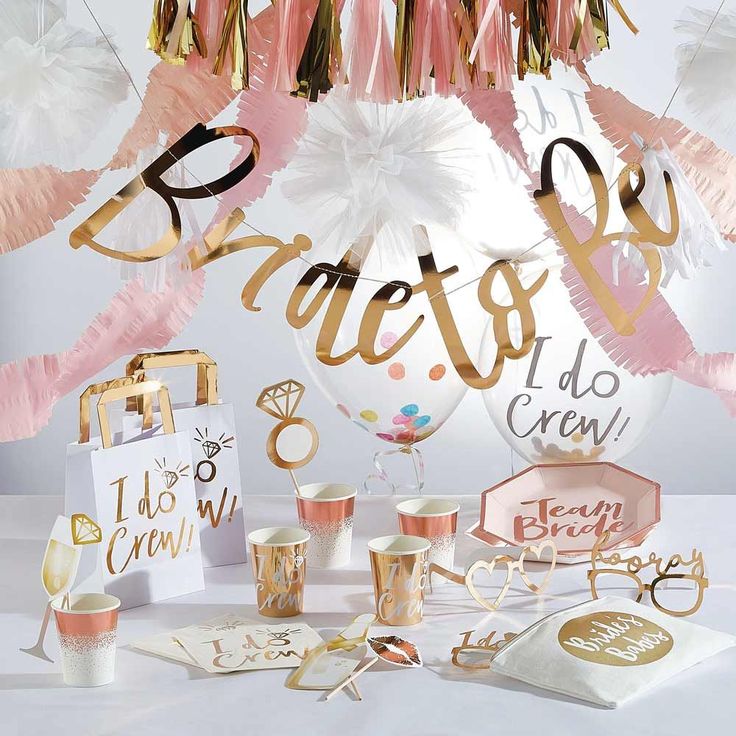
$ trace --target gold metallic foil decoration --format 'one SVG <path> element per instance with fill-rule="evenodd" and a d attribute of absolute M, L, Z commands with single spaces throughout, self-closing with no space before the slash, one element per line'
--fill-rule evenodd
<path fill-rule="evenodd" d="M 246 129 L 239 126 L 231 126 L 208 128 L 201 124 L 197 124 L 117 193 L 71 232 L 69 240 L 71 246 L 75 249 L 85 245 L 102 254 L 114 259 L 130 262 L 148 262 L 168 255 L 179 243 L 181 236 L 181 216 L 174 198 L 199 199 L 215 196 L 229 189 L 244 179 L 254 168 L 259 156 L 259 145 L 256 136 Z M 148 187 L 166 203 L 170 213 L 170 225 L 166 232 L 155 244 L 133 251 L 119 251 L 96 242 L 94 237 Z M 244 160 L 217 180 L 192 187 L 180 188 L 165 183 L 162 177 L 165 172 L 188 154 L 214 141 L 241 135 L 247 136 L 252 140 L 253 148 Z"/>
<path fill-rule="evenodd" d="M 333 87 L 342 59 L 340 19 L 337 0 L 319 0 L 314 18 L 307 39 L 304 51 L 296 71 L 297 88 L 292 92 L 293 95 L 306 98 L 313 102 L 317 101 L 320 93 L 328 92 Z"/>
<path fill-rule="evenodd" d="M 549 79 L 551 67 L 551 45 L 548 24 L 548 0 L 522 0 L 521 20 L 518 43 L 517 66 L 518 79 L 523 80 L 527 72 L 542 74 Z"/>
<path fill-rule="evenodd" d="M 449 580 L 465 586 L 473 599 L 484 608 L 490 611 L 498 610 L 510 587 L 514 570 L 518 571 L 524 583 L 530 591 L 540 595 L 548 585 L 556 565 L 557 553 L 557 548 L 553 540 L 543 540 L 539 545 L 530 545 L 523 548 L 517 561 L 506 555 L 498 555 L 489 560 L 478 560 L 471 565 L 465 575 L 460 575 L 433 563 L 429 565 L 430 588 L 432 574 L 436 573 Z M 478 572 L 483 571 L 490 577 L 496 568 L 505 565 L 505 579 L 500 589 L 497 590 L 494 597 L 489 599 L 480 592 L 476 586 L 475 577 Z M 551 553 L 551 557 L 546 575 L 540 584 L 532 582 L 525 567 L 525 562 L 533 555 L 537 561 L 541 561 L 546 550 Z"/>
<path fill-rule="evenodd" d="M 621 336 L 635 333 L 635 322 L 647 308 L 657 292 L 662 273 L 662 260 L 656 247 L 646 247 L 647 244 L 666 247 L 675 241 L 680 226 L 675 195 L 670 175 L 664 171 L 664 181 L 669 211 L 670 231 L 659 229 L 638 200 L 645 184 L 643 170 L 636 164 L 628 164 L 618 177 L 619 200 L 627 218 L 635 230 L 631 233 L 605 233 L 609 212 L 608 190 L 602 172 L 591 152 L 580 142 L 567 138 L 559 138 L 549 143 L 543 155 L 540 176 L 540 188 L 534 192 L 535 200 L 570 259 L 613 327 Z M 565 146 L 573 152 L 583 165 L 588 175 L 595 200 L 595 216 L 592 235 L 581 243 L 564 215 L 554 183 L 552 167 L 554 150 L 557 145 Z M 623 237 L 640 252 L 647 269 L 647 288 L 638 306 L 629 312 L 618 303 L 614 294 L 591 262 L 593 256 L 599 249 L 620 241 Z M 632 188 L 630 177 L 633 172 L 638 178 L 637 185 Z"/>
<path fill-rule="evenodd" d="M 400 89 L 407 99 L 413 99 L 417 94 L 418 90 L 411 87 L 412 72 L 411 68 L 414 49 L 415 0 L 396 0 L 396 12 L 394 46 L 394 54 L 398 75 Z"/>
<path fill-rule="evenodd" d="M 96 544 L 102 542 L 102 530 L 99 525 L 84 513 L 77 513 L 71 515 L 71 529 L 72 539 L 75 545 L 81 545 Z"/>
<path fill-rule="evenodd" d="M 192 12 L 190 0 L 155 0 L 152 20 L 148 36 L 147 47 L 152 50 L 165 61 L 172 64 L 183 65 L 188 55 L 196 51 L 203 58 L 207 57 L 206 41 Z"/>
<path fill-rule="evenodd" d="M 319 437 L 315 426 L 308 420 L 294 415 L 305 390 L 303 385 L 293 379 L 289 379 L 264 388 L 256 401 L 256 406 L 270 415 L 280 420 L 270 433 L 267 442 L 267 454 L 271 462 L 279 468 L 291 470 L 299 468 L 309 463 L 316 453 L 319 446 Z M 311 439 L 311 445 L 306 455 L 298 460 L 287 460 L 278 452 L 277 443 L 279 434 L 288 427 L 295 425 L 303 427 L 309 432 Z"/>
<path fill-rule="evenodd" d="M 249 88 L 249 72 L 247 22 L 248 0 L 229 0 L 225 14 L 219 46 L 215 58 L 213 74 L 222 75 L 228 56 L 230 60 L 231 78 L 231 85 L 234 90 L 240 90 Z"/>
<path fill-rule="evenodd" d="M 496 631 L 492 631 L 487 635 L 478 639 L 475 644 L 471 644 L 471 638 L 475 633 L 474 629 L 460 634 L 463 638 L 462 643 L 451 650 L 451 660 L 453 665 L 465 669 L 471 670 L 490 669 L 490 661 L 496 653 L 517 636 L 516 633 L 506 632 L 503 637 L 495 640 Z M 490 655 L 490 659 L 480 661 L 471 658 L 467 655 L 475 655 L 479 653 Z"/>
<path fill-rule="evenodd" d="M 126 376 L 133 376 L 141 380 L 145 380 L 146 371 L 154 370 L 158 372 L 162 369 L 190 366 L 196 366 L 196 405 L 217 405 L 218 401 L 217 374 L 217 365 L 214 360 L 205 353 L 195 349 L 186 350 L 140 353 L 131 358 L 126 365 Z M 131 397 L 126 404 L 126 410 L 143 413 L 143 397 Z"/>
<path fill-rule="evenodd" d="M 654 607 L 669 615 L 683 617 L 695 613 L 701 606 L 704 592 L 710 583 L 705 576 L 705 565 L 702 552 L 693 548 L 689 560 L 676 553 L 666 560 L 652 551 L 645 560 L 638 555 L 626 556 L 612 550 L 609 556 L 604 555 L 605 547 L 611 535 L 607 530 L 597 540 L 591 552 L 591 568 L 587 574 L 593 599 L 613 594 L 635 596 L 635 601 L 640 602 L 645 592 L 649 592 Z M 644 583 L 639 573 L 648 568 L 652 568 L 656 574 L 651 582 Z M 676 568 L 690 568 L 688 573 L 671 572 Z"/>

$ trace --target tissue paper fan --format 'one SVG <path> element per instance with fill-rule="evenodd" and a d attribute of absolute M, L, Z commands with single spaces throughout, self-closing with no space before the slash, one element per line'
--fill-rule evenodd
<path fill-rule="evenodd" d="M 0 166 L 11 168 L 25 168 L 47 163 L 62 169 L 73 168 L 76 157 L 87 148 L 90 142 L 110 116 L 111 109 L 126 98 L 129 81 L 105 38 L 82 28 L 71 27 L 60 16 L 56 6 L 49 4 L 46 27 L 41 18 L 40 33 L 37 3 L 12 3 L 3 12 L 0 25 L 0 128 L 3 132 L 0 142 Z"/>
<path fill-rule="evenodd" d="M 736 77 L 733 72 L 736 61 L 736 12 L 722 10 L 714 20 L 715 11 L 688 7 L 675 25 L 675 30 L 688 37 L 687 41 L 679 45 L 676 52 L 678 64 L 678 80 L 681 84 L 687 104 L 696 113 L 702 116 L 718 130 L 731 134 L 736 128 L 736 118 L 733 113 L 733 102 L 736 97 Z"/>

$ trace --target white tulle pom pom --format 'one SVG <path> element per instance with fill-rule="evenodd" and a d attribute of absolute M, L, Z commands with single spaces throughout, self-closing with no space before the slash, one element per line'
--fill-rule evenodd
<path fill-rule="evenodd" d="M 714 11 L 697 9 L 689 7 L 677 22 L 674 29 L 690 38 L 687 42 L 680 44 L 677 50 L 678 74 L 686 100 L 691 109 L 720 131 L 730 133 L 736 130 L 736 116 L 734 112 L 734 101 L 736 97 L 736 76 L 733 71 L 736 64 L 736 13 L 722 10 L 713 22 Z"/>
<path fill-rule="evenodd" d="M 415 248 L 412 226 L 436 223 L 451 227 L 456 224 L 466 205 L 467 196 L 475 191 L 477 177 L 481 171 L 487 175 L 491 137 L 487 128 L 475 120 L 465 106 L 455 98 L 427 97 L 389 106 L 350 100 L 342 89 L 335 89 L 321 104 L 310 107 L 308 127 L 288 168 L 295 175 L 281 186 L 287 198 L 304 207 L 311 228 L 307 232 L 322 244 L 330 243 L 339 248 L 354 244 L 354 251 L 361 258 L 355 247 L 370 247 L 380 231 L 391 232 L 391 237 L 381 237 L 381 248 Z"/>
<path fill-rule="evenodd" d="M 73 169 L 78 154 L 86 149 L 100 127 L 110 116 L 110 108 L 126 98 L 129 81 L 104 37 L 82 29 L 68 26 L 51 3 L 46 13 L 46 28 L 39 30 L 37 4 L 23 1 L 4 12 L 0 43 L 0 168 L 25 168 L 47 163 L 61 169 Z"/>

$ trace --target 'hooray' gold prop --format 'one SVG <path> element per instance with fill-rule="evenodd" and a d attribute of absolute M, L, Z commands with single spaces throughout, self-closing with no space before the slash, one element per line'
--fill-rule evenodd
<path fill-rule="evenodd" d="M 522 358 L 532 349 L 535 336 L 535 319 L 530 300 L 546 282 L 546 270 L 529 286 L 524 286 L 509 260 L 492 263 L 478 281 L 477 292 L 480 305 L 492 318 L 497 351 L 488 375 L 481 374 L 466 351 L 442 282 L 458 272 L 457 265 L 438 272 L 432 252 L 418 257 L 422 278 L 416 285 L 396 280 L 380 285 L 364 310 L 354 347 L 335 355 L 334 344 L 360 273 L 351 262 L 349 248 L 338 264 L 316 263 L 309 268 L 292 291 L 287 304 L 286 317 L 292 328 L 303 329 L 327 304 L 316 344 L 316 358 L 326 365 L 339 365 L 358 356 L 371 366 L 389 360 L 410 341 L 422 325 L 426 315 L 418 316 L 391 348 L 377 352 L 376 343 L 384 313 L 401 309 L 414 297 L 425 293 L 454 367 L 464 382 L 472 388 L 485 389 L 498 383 L 505 360 Z M 202 198 L 218 195 L 243 179 L 253 170 L 259 155 L 259 143 L 252 132 L 237 126 L 208 129 L 198 124 L 71 233 L 70 242 L 75 249 L 85 245 L 113 259 L 135 262 L 153 261 L 170 253 L 181 238 L 181 218 L 174 198 Z M 541 211 L 613 327 L 622 335 L 633 334 L 636 322 L 656 294 L 663 268 L 657 247 L 673 245 L 679 230 L 677 203 L 670 175 L 663 173 L 670 218 L 670 230 L 661 230 L 638 200 L 646 184 L 642 167 L 629 163 L 618 176 L 618 197 L 633 231 L 624 237 L 641 253 L 648 271 L 646 291 L 639 305 L 630 312 L 621 306 L 590 260 L 599 249 L 623 239 L 624 232 L 605 233 L 609 212 L 608 190 L 602 172 L 593 156 L 581 142 L 562 137 L 549 143 L 542 160 L 541 187 L 533 194 Z M 204 237 L 204 253 L 196 244 L 188 254 L 192 270 L 232 253 L 259 247 L 274 249 L 247 281 L 240 296 L 245 309 L 259 311 L 254 299 L 274 272 L 312 249 L 309 237 L 295 234 L 292 244 L 261 234 L 226 240 L 246 216 L 238 207 Z M 100 244 L 94 237 L 146 188 L 151 188 L 166 202 L 170 212 L 170 228 L 157 243 L 136 251 L 118 251 Z M 220 139 L 239 135 L 251 137 L 253 147 L 248 157 L 222 178 L 196 187 L 176 188 L 162 182 L 163 173 L 188 153 Z M 585 167 L 595 198 L 595 219 L 591 236 L 580 242 L 566 218 L 554 183 L 552 157 L 556 146 L 567 146 Z M 495 279 L 502 279 L 511 295 L 509 303 L 500 304 L 492 296 Z M 521 345 L 514 345 L 510 336 L 510 316 L 516 312 L 522 333 Z M 427 237 L 420 227 L 419 236 Z"/>

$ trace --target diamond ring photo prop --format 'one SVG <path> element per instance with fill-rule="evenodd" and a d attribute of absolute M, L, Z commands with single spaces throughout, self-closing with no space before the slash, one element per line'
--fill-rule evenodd
<path fill-rule="evenodd" d="M 267 440 L 266 450 L 269 460 L 277 467 L 288 470 L 297 495 L 299 495 L 299 486 L 293 471 L 308 464 L 316 453 L 319 446 L 319 437 L 316 428 L 309 420 L 294 415 L 303 397 L 305 386 L 294 379 L 288 379 L 263 389 L 256 402 L 257 407 L 271 416 L 280 420 L 270 433 Z M 279 435 L 289 427 L 301 427 L 307 430 L 309 437 L 309 446 L 307 452 L 296 459 L 286 457 L 279 451 L 278 442 Z"/>
<path fill-rule="evenodd" d="M 84 513 L 76 513 L 71 515 L 71 531 L 73 543 L 77 545 L 99 544 L 102 540 L 102 530 L 99 525 Z"/>

